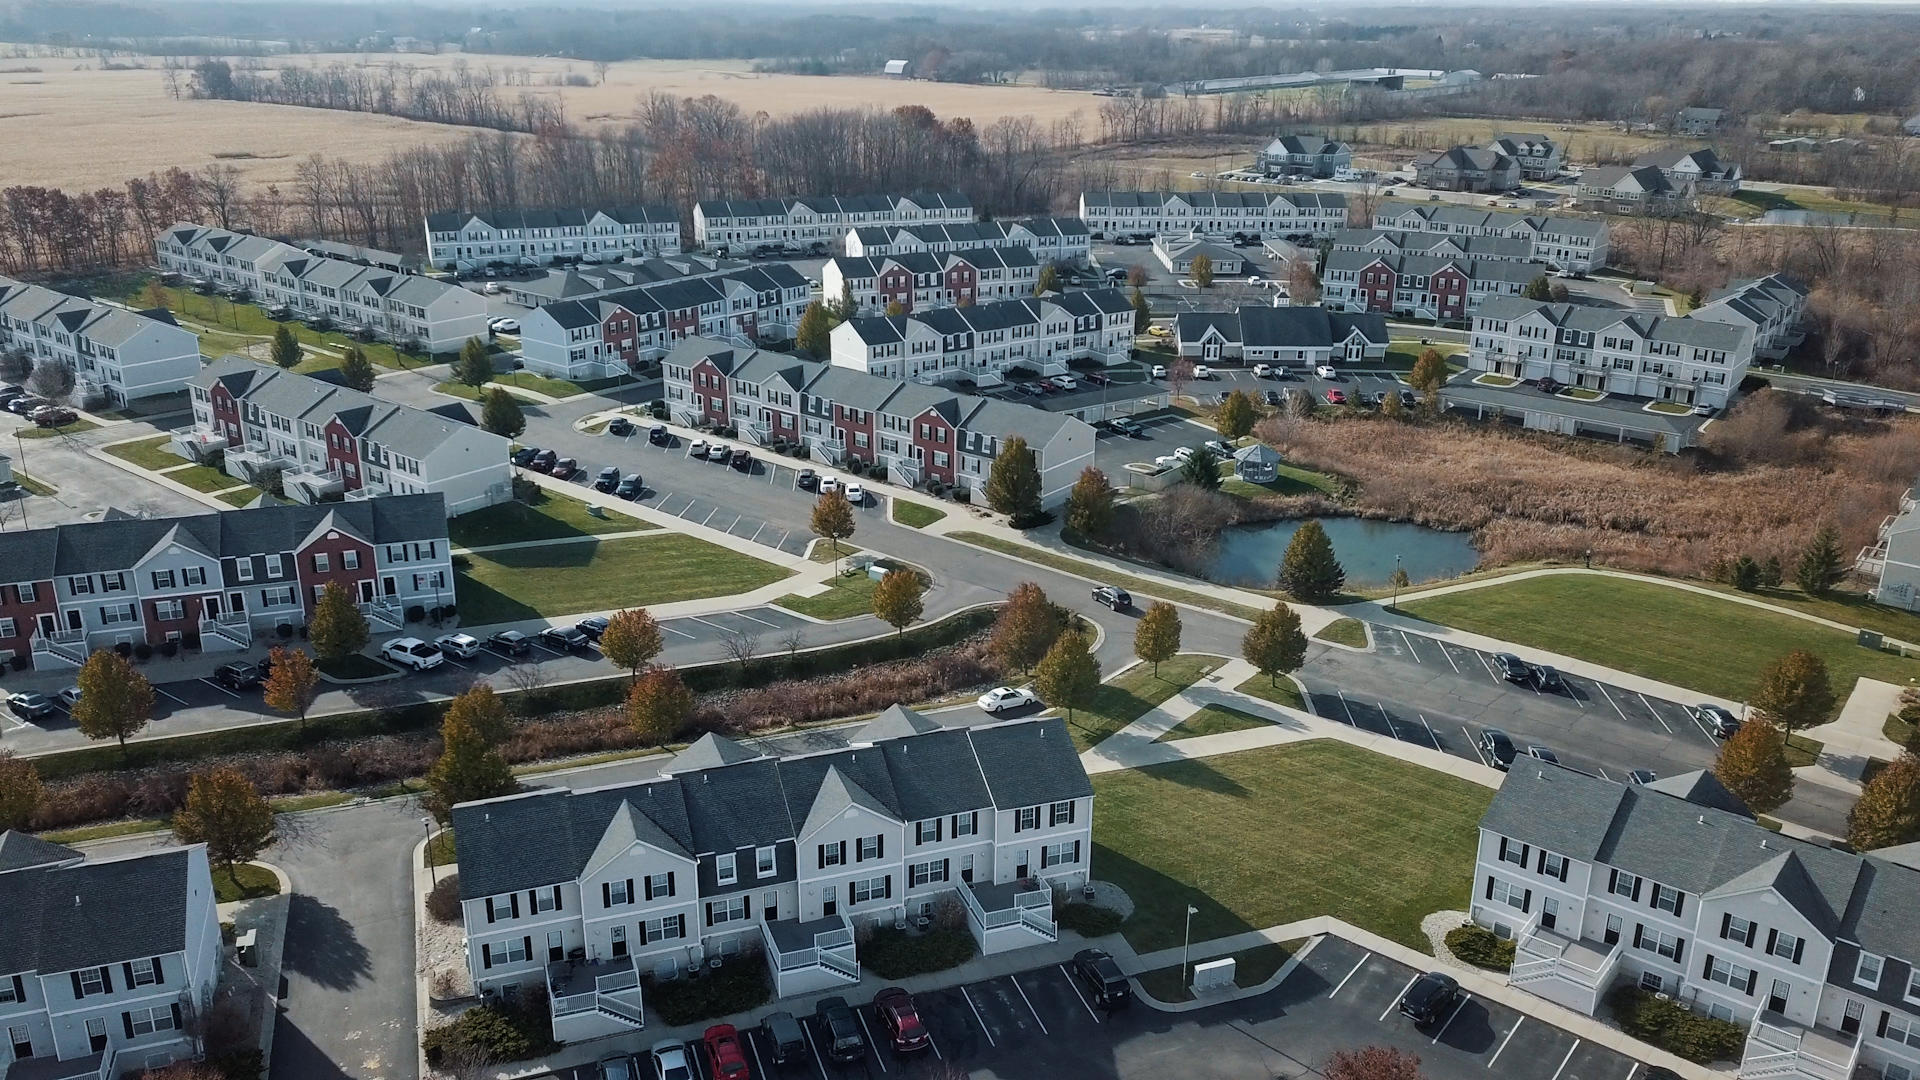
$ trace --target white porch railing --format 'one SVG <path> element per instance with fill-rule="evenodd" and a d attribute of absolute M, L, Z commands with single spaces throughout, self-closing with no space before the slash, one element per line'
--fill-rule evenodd
<path fill-rule="evenodd" d="M 1036 910 L 1044 908 L 1048 913 L 1042 920 L 1051 931 L 1053 921 L 1051 917 L 1052 891 L 1047 887 L 1015 893 L 1011 907 L 987 910 L 973 888 L 963 884 L 957 889 L 970 913 L 983 928 L 991 929 L 1018 924 L 1032 925 L 1032 920 L 1039 919 Z"/>
<path fill-rule="evenodd" d="M 570 965 L 584 965 L 584 961 L 563 961 L 548 965 L 547 974 L 551 1012 L 555 1018 L 589 1012 L 597 1012 L 626 1022 L 637 1028 L 645 1026 L 643 1013 L 638 1003 L 611 996 L 630 992 L 637 999 L 640 984 L 638 974 L 631 964 L 594 976 L 592 988 L 564 994 L 559 991 L 572 988 L 572 977 L 555 982 L 556 972 L 569 972 Z M 596 966 L 611 966 L 611 962 L 596 962 Z"/>
<path fill-rule="evenodd" d="M 841 925 L 833 929 L 815 933 L 811 947 L 786 950 L 780 949 L 770 925 L 762 922 L 761 927 L 766 954 L 778 972 L 790 972 L 815 967 L 824 968 L 852 982 L 860 980 L 860 965 L 850 954 L 856 945 L 851 925 L 842 919 Z"/>
<path fill-rule="evenodd" d="M 88 653 L 85 630 L 68 629 L 37 633 L 33 639 L 33 652 L 49 655 L 77 666 L 85 663 Z"/>
<path fill-rule="evenodd" d="M 1838 1032 L 1831 1033 L 1792 1022 L 1779 1015 L 1763 1010 L 1757 1013 L 1751 1025 L 1738 1076 L 1743 1080 L 1762 1080 L 1771 1076 L 1809 1080 L 1849 1080 L 1858 1060 L 1861 1038 L 1856 1034 L 1849 1040 Z"/>

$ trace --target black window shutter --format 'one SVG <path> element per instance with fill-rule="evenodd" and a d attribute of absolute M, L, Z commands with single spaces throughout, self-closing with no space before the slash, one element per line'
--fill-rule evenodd
<path fill-rule="evenodd" d="M 1617 885 L 1619 871 L 1616 869 L 1610 869 L 1610 875 L 1608 889 L 1609 894 L 1613 893 Z"/>
<path fill-rule="evenodd" d="M 611 882 L 603 882 L 602 886 L 603 908 L 609 908 L 611 905 Z"/>
<path fill-rule="evenodd" d="M 1080 860 L 1081 841 L 1075 840 L 1073 843 L 1073 852 L 1072 861 L 1077 864 Z"/>
<path fill-rule="evenodd" d="M 970 813 L 971 831 L 977 835 L 978 829 L 978 810 Z"/>
<path fill-rule="evenodd" d="M 134 1027 L 130 1012 L 122 1012 L 123 1024 L 126 1038 L 131 1039 L 135 1037 Z M 1884 1013 L 1883 1015 L 1882 1027 L 1884 1030 Z"/>
<path fill-rule="evenodd" d="M 650 901 L 654 899 L 653 877 L 649 876 L 643 880 L 644 899 Z"/>
<path fill-rule="evenodd" d="M 821 844 L 817 846 L 818 850 L 818 869 L 823 869 L 826 865 L 826 844 Z"/>
<path fill-rule="evenodd" d="M 526 957 L 530 959 L 533 955 L 531 951 L 531 940 L 530 936 L 523 936 L 523 951 Z"/>
<path fill-rule="evenodd" d="M 1569 869 L 1569 860 L 1564 857 L 1561 860 L 1558 878 L 1563 884 L 1567 880 Z"/>
<path fill-rule="evenodd" d="M 1685 907 L 1685 893 L 1676 889 L 1674 892 L 1675 901 L 1673 913 L 1677 918 L 1683 914 Z"/>
<path fill-rule="evenodd" d="M 939 880 L 944 881 L 950 880 L 950 870 L 951 858 L 941 859 L 941 870 Z M 1079 844 L 1076 840 L 1076 849 Z"/>
<path fill-rule="evenodd" d="M 130 988 L 135 985 L 135 980 L 133 968 L 131 962 L 123 962 L 123 972 L 125 979 L 125 985 Z"/>
<path fill-rule="evenodd" d="M 1506 837 L 1501 837 L 1499 847 L 1499 859 L 1506 862 L 1509 848 L 1509 842 Z"/>
<path fill-rule="evenodd" d="M 626 879 L 626 904 L 633 904 L 633 897 L 636 895 L 635 890 L 634 879 Z"/>
<path fill-rule="evenodd" d="M 1536 864 L 1536 872 L 1544 872 L 1546 851 L 1543 848 L 1538 850 Z"/>
<path fill-rule="evenodd" d="M 943 831 L 945 822 L 944 818 L 935 819 L 935 827 L 934 842 L 940 842 L 943 838 Z"/>
<path fill-rule="evenodd" d="M 846 841 L 842 840 L 837 843 L 837 852 L 840 866 L 847 864 Z"/>
<path fill-rule="evenodd" d="M 1876 1037 L 1885 1037 L 1889 1019 L 1889 1013 L 1884 1010 L 1881 1013 L 1877 1024 Z"/>
<path fill-rule="evenodd" d="M 489 969 L 492 965 L 491 952 L 491 944 L 483 943 L 482 950 L 483 968 Z"/>
<path fill-rule="evenodd" d="M 714 913 L 715 905 L 710 902 L 705 905 L 706 913 L 706 922 L 708 926 L 714 925 Z"/>
<path fill-rule="evenodd" d="M 883 883 L 882 898 L 887 899 L 891 897 L 891 876 L 889 875 L 883 878 Z"/>
<path fill-rule="evenodd" d="M 1077 806 L 1075 802 L 1070 800 L 1067 804 L 1069 808 L 1067 819 L 1067 823 L 1071 824 L 1075 822 L 1076 818 Z"/>
<path fill-rule="evenodd" d="M 537 890 L 530 889 L 528 893 L 529 899 L 529 913 L 538 913 Z"/>
<path fill-rule="evenodd" d="M 876 858 L 884 858 L 884 833 L 876 835 Z"/>
<path fill-rule="evenodd" d="M 683 912 L 675 917 L 679 937 L 684 938 L 686 935 L 686 918 Z"/>
<path fill-rule="evenodd" d="M 752 914 L 751 903 L 751 896 L 742 896 L 743 908 L 744 917 L 751 918 Z"/>
<path fill-rule="evenodd" d="M 1644 879 L 1636 878 L 1633 885 L 1632 899 L 1637 902 L 1640 898 Z"/>
<path fill-rule="evenodd" d="M 114 992 L 114 987 L 109 966 L 103 966 L 99 969 L 105 992 L 110 994 Z"/>
<path fill-rule="evenodd" d="M 1531 889 L 1523 890 L 1523 901 L 1521 909 L 1524 914 L 1529 911 L 1531 898 Z"/>
<path fill-rule="evenodd" d="M 1770 929 L 1769 932 L 1766 947 L 1766 952 L 1771 955 L 1777 941 L 1778 933 L 1777 929 Z"/>
<path fill-rule="evenodd" d="M 510 913 L 513 918 L 518 919 L 521 915 L 517 892 L 510 894 Z"/>
<path fill-rule="evenodd" d="M 1722 920 L 1720 926 L 1720 937 L 1723 939 L 1728 939 L 1730 934 L 1731 917 L 1730 913 L 1723 913 Z"/>
<path fill-rule="evenodd" d="M 1532 850 L 1529 845 L 1523 844 L 1521 847 L 1521 857 L 1519 865 L 1525 866 Z"/>
<path fill-rule="evenodd" d="M 1487 880 L 1486 891 L 1486 899 L 1490 900 L 1492 899 L 1495 882 L 1495 878 L 1490 875 Z"/>
<path fill-rule="evenodd" d="M 674 897 L 676 893 L 676 872 L 669 870 L 667 894 L 669 898 Z"/>
<path fill-rule="evenodd" d="M 171 1010 L 173 1025 L 175 1030 L 180 1030 L 182 1027 L 182 1012 L 180 1004 L 176 1002 L 171 1005 Z"/>
<path fill-rule="evenodd" d="M 1643 925 L 1637 922 L 1632 940 L 1633 947 L 1638 949 L 1641 945 L 1643 934 Z"/>
<path fill-rule="evenodd" d="M 1706 954 L 1703 958 L 1703 963 L 1701 977 L 1705 979 L 1710 977 L 1713 959 L 1711 954 Z"/>
<path fill-rule="evenodd" d="M 1675 941 L 1673 961 L 1678 965 L 1683 963 L 1685 945 L 1686 943 L 1684 937 L 1676 937 Z"/>
<path fill-rule="evenodd" d="M 556 885 L 552 889 L 554 908 L 556 912 L 563 910 L 562 895 L 562 887 Z"/>
<path fill-rule="evenodd" d="M 164 985 L 164 974 L 162 960 L 161 956 L 152 958 L 153 973 L 156 985 Z"/>
<path fill-rule="evenodd" d="M 24 985 L 23 978 L 19 975 L 12 976 L 13 994 L 16 1002 L 24 1002 Z"/>
<path fill-rule="evenodd" d="M 490 923 L 494 922 L 496 918 L 495 911 L 495 906 L 493 898 L 489 897 L 485 900 L 486 921 Z"/>
<path fill-rule="evenodd" d="M 1792 962 L 1796 964 L 1801 962 L 1805 938 L 1801 938 L 1796 940 L 1792 957 Z"/>
<path fill-rule="evenodd" d="M 1753 945 L 1755 937 L 1757 933 L 1757 924 L 1749 921 L 1745 938 L 1745 943 L 1749 948 Z"/>
<path fill-rule="evenodd" d="M 73 995 L 77 1001 L 85 996 L 79 973 L 76 971 L 70 973 Z"/>

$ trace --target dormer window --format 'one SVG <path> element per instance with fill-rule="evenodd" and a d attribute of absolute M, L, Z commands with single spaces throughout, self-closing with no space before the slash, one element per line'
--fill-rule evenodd
<path fill-rule="evenodd" d="M 737 875 L 736 856 L 731 853 L 716 856 L 716 880 L 718 884 L 725 885 L 732 884 L 737 881 Z"/>

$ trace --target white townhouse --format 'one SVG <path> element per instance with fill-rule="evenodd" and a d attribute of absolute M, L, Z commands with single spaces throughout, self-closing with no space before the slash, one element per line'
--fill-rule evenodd
<path fill-rule="evenodd" d="M 653 983 L 713 964 L 766 964 L 778 997 L 852 987 L 861 980 L 857 932 L 867 927 L 963 919 L 984 954 L 1057 941 L 1052 900 L 1089 880 L 1093 791 L 1062 721 L 1036 718 L 953 730 L 898 704 L 852 735 L 845 748 L 782 757 L 708 733 L 647 781 L 583 790 L 549 789 L 454 807 L 468 968 L 480 992 L 508 997 L 544 989 L 550 1002 L 555 1040 L 572 1043 L 643 1029 L 643 996 Z"/>
<path fill-rule="evenodd" d="M 1473 317 L 1468 359 L 1468 368 L 1530 380 L 1548 376 L 1562 383 L 1621 396 L 1719 408 L 1726 408 L 1745 375 L 1755 350 L 1753 330 L 1736 324 L 1500 296 L 1483 300 Z"/>
<path fill-rule="evenodd" d="M 351 501 L 432 492 L 445 496 L 447 514 L 457 515 L 511 499 L 510 440 L 448 415 L 386 402 L 359 391 L 230 355 L 212 364 L 190 384 L 194 427 L 173 440 L 183 456 L 200 456 L 208 446 L 224 446 L 224 471 L 250 483 L 277 469 L 286 496 L 304 504 L 343 499 Z"/>
<path fill-rule="evenodd" d="M 1344 314 L 1327 308 L 1310 306 L 1243 306 L 1235 312 L 1182 312 L 1175 318 L 1175 339 L 1178 355 L 1216 365 L 1238 362 L 1306 370 L 1323 365 L 1357 364 L 1384 360 L 1390 337 L 1384 316 L 1376 314 Z"/>
<path fill-rule="evenodd" d="M 161 269 L 243 293 L 271 309 L 284 308 L 287 315 L 320 321 L 396 343 L 412 342 L 431 353 L 457 352 L 468 339 L 489 339 L 486 298 L 451 282 L 372 266 L 258 236 L 180 222 L 157 236 L 155 248 Z"/>
<path fill-rule="evenodd" d="M 1042 504 L 1053 507 L 1065 499 L 1078 475 L 1093 460 L 1095 431 L 1087 422 L 1067 412 L 1056 412 L 798 358 L 792 354 L 736 349 L 723 342 L 695 339 L 681 343 L 663 362 L 664 396 L 676 420 L 688 425 L 733 426 L 741 437 L 763 445 L 782 442 L 804 444 L 813 459 L 841 464 L 853 459 L 887 470 L 887 478 L 910 485 L 934 480 L 975 494 L 983 487 L 1004 441 L 1017 436 L 1028 442 L 1040 473 Z"/>
<path fill-rule="evenodd" d="M 221 968 L 221 937 L 205 845 L 98 858 L 18 832 L 0 832 L 0 909 L 6 912 L 6 931 L 0 935 L 0 1070 L 8 1080 L 107 1080 L 199 1056 L 205 1051 L 192 1032 L 212 1003 Z"/>
<path fill-rule="evenodd" d="M 1080 196 L 1080 216 L 1096 238 L 1169 234 L 1194 234 L 1220 238 L 1238 233 L 1249 236 L 1297 238 L 1325 238 L 1348 224 L 1348 198 L 1345 194 L 1316 192 L 1086 191 Z"/>
<path fill-rule="evenodd" d="M 905 315 L 849 319 L 830 333 L 832 364 L 873 374 L 928 383 L 986 374 L 1003 375 L 1011 368 L 1024 366 L 1044 375 L 1065 375 L 1069 361 L 1084 358 L 1112 367 L 1129 359 L 1134 335 L 1132 306 L 1120 289 L 1100 289 L 961 307 L 937 308 Z"/>
<path fill-rule="evenodd" d="M 176 325 L 167 311 L 137 312 L 24 283 L 0 275 L 0 353 L 24 349 L 36 363 L 57 360 L 70 364 L 76 374 L 75 400 L 83 402 L 100 395 L 116 405 L 178 390 L 200 369 L 199 339 L 195 334 Z"/>
<path fill-rule="evenodd" d="M 562 262 L 611 262 L 626 258 L 676 255 L 681 252 L 681 213 L 667 204 L 617 207 L 477 212 L 458 210 L 427 214 L 424 223 L 428 263 L 443 270 L 461 271 L 490 266 L 539 266 Z"/>
<path fill-rule="evenodd" d="M 849 230 L 865 227 L 894 227 L 933 224 L 961 224 L 975 221 L 978 215 L 970 199 L 955 191 L 885 195 L 797 197 L 780 199 L 703 200 L 697 203 L 693 212 L 695 242 L 704 248 L 738 250 L 743 246 L 814 244 L 824 253 L 828 244 L 843 240 Z"/>
<path fill-rule="evenodd" d="M 1090 233 L 1084 220 L 1068 217 L 1038 217 L 1018 220 L 888 227 L 868 226 L 849 230 L 844 241 L 845 254 L 856 258 L 924 252 L 941 253 L 968 249 L 1017 247 L 1029 249 L 1039 262 L 1054 262 L 1085 267 L 1090 255 Z"/>
<path fill-rule="evenodd" d="M 1593 1016 L 1616 986 L 1669 995 L 1695 1011 L 1747 1028 L 1738 1078 L 1911 1080 L 1920 1073 L 1920 938 L 1911 915 L 1920 908 L 1920 846 L 1910 845 L 1860 855 L 1804 841 L 1767 829 L 1710 773 L 1693 773 L 1632 787 L 1535 760 L 1510 771 L 1481 823 L 1471 913 L 1474 920 L 1517 943 L 1509 984 Z"/>
<path fill-rule="evenodd" d="M 1547 135 L 1536 133 L 1504 133 L 1496 136 L 1485 148 L 1512 159 L 1518 164 L 1522 179 L 1549 180 L 1558 176 L 1562 163 L 1562 148 Z"/>
<path fill-rule="evenodd" d="M 1650 167 L 1658 169 L 1673 188 L 1689 194 L 1706 195 L 1731 195 L 1740 189 L 1742 174 L 1739 164 L 1721 161 L 1713 149 L 1704 147 L 1695 149 L 1670 148 L 1645 154 L 1635 159 L 1634 168 Z"/>
<path fill-rule="evenodd" d="M 1582 275 L 1605 266 L 1609 250 L 1608 227 L 1602 218 L 1564 215 L 1537 215 L 1479 209 L 1455 204 L 1424 205 L 1390 201 L 1381 203 L 1374 213 L 1373 229 L 1415 233 L 1438 233 L 1461 237 L 1523 239 L 1532 245 L 1532 258 L 1560 271 Z"/>
<path fill-rule="evenodd" d="M 1353 153 L 1349 145 L 1331 138 L 1309 135 L 1283 135 L 1275 138 L 1256 154 L 1254 168 L 1268 176 L 1331 178 L 1352 166 Z"/>
<path fill-rule="evenodd" d="M 931 308 L 1031 297 L 1039 281 L 1040 263 L 1031 250 L 1023 247 L 989 247 L 940 252 L 911 252 L 869 257 L 842 256 L 829 259 L 821 270 L 822 298 L 834 303 L 850 292 L 859 315 L 883 314 L 896 303 L 904 314 Z"/>
<path fill-rule="evenodd" d="M 1769 359 L 1780 359 L 1805 336 L 1799 328 L 1805 312 L 1809 292 L 1803 284 L 1778 273 L 1761 278 L 1737 281 L 1713 293 L 1689 317 L 1748 327 L 1754 332 L 1756 354 Z"/>

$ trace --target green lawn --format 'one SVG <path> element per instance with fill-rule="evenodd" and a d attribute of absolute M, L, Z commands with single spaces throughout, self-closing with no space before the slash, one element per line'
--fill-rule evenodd
<path fill-rule="evenodd" d="M 1876 604 L 1862 594 L 1834 591 L 1823 597 L 1813 597 L 1794 588 L 1765 589 L 1749 594 L 1741 594 L 1729 587 L 1707 582 L 1691 582 L 1696 585 L 1733 595 L 1748 595 L 1763 601 L 1850 626 L 1868 629 L 1909 642 L 1920 642 L 1920 614 Z"/>
<path fill-rule="evenodd" d="M 238 479 L 208 465 L 193 464 L 163 474 L 166 479 L 204 493 L 212 493 L 245 484 L 243 480 Z"/>
<path fill-rule="evenodd" d="M 809 554 L 810 561 L 825 563 L 831 563 L 857 554 L 862 550 L 843 542 L 837 545 L 823 539 L 812 545 Z"/>
<path fill-rule="evenodd" d="M 1069 728 L 1076 746 L 1083 750 L 1095 745 L 1177 694 L 1225 662 L 1221 657 L 1199 654 L 1181 654 L 1160 664 L 1158 677 L 1153 674 L 1153 664 L 1141 663 L 1100 686 L 1090 707 L 1075 710 Z"/>
<path fill-rule="evenodd" d="M 1253 497 L 1266 494 L 1293 495 L 1321 494 L 1337 500 L 1345 495 L 1346 484 L 1337 477 L 1324 473 L 1284 464 L 1279 465 L 1277 480 L 1259 485 L 1234 476 L 1231 466 L 1222 467 L 1222 490 L 1231 495 L 1243 497 Z"/>
<path fill-rule="evenodd" d="M 1348 618 L 1338 618 L 1312 635 L 1316 639 L 1358 648 L 1366 648 L 1368 644 L 1367 632 L 1363 623 L 1356 619 Z"/>
<path fill-rule="evenodd" d="M 1260 946 L 1229 954 L 1235 961 L 1235 986 L 1245 989 L 1258 986 L 1273 976 L 1304 943 L 1305 939 Z M 1193 999 L 1188 984 L 1191 978 L 1191 967 L 1187 969 L 1183 980 L 1183 967 L 1177 964 L 1169 967 L 1140 973 L 1134 977 L 1149 996 L 1163 1003 L 1177 1003 Z M 1209 957 L 1209 961 L 1225 957 Z"/>
<path fill-rule="evenodd" d="M 1648 411 L 1670 415 L 1689 415 L 1693 407 L 1673 402 L 1656 401 L 1644 406 Z"/>
<path fill-rule="evenodd" d="M 1262 675 L 1257 674 L 1244 681 L 1235 688 L 1238 692 L 1276 704 L 1304 711 L 1309 711 L 1297 686 L 1290 679 L 1281 678 L 1276 681 Z"/>
<path fill-rule="evenodd" d="M 682 534 L 662 532 L 658 535 L 510 550 L 467 556 L 470 565 L 458 571 L 459 613 L 464 625 L 477 626 L 594 611 L 642 606 L 747 592 L 783 579 L 789 572 L 774 564 Z"/>
<path fill-rule="evenodd" d="M 1384 362 L 1377 366 L 1400 371 L 1410 371 L 1422 353 L 1428 348 L 1433 348 L 1448 358 L 1465 353 L 1467 348 L 1461 343 L 1437 341 L 1424 345 L 1416 338 L 1390 339 Z"/>
<path fill-rule="evenodd" d="M 1138 596 L 1161 599 L 1219 612 L 1250 621 L 1259 617 L 1261 611 L 1245 605 L 1215 598 L 1211 595 L 1165 585 L 1129 574 L 1112 571 L 1076 558 L 1031 545 L 970 531 L 957 531 L 948 535 L 953 538 L 1005 554 L 1013 555 L 1055 569 L 1124 588 Z"/>
<path fill-rule="evenodd" d="M 161 436 L 156 438 L 104 447 L 106 453 L 148 470 L 156 470 L 184 464 L 186 459 L 165 449 L 171 440 L 169 436 Z"/>
<path fill-rule="evenodd" d="M 1920 675 L 1920 661 L 1863 649 L 1849 633 L 1707 595 L 1629 579 L 1582 575 L 1554 575 L 1505 582 L 1401 605 L 1404 612 L 1423 619 L 1575 657 L 1732 700 L 1746 700 L 1762 666 L 1793 649 L 1807 649 L 1824 658 L 1838 702 L 1843 702 L 1858 678 L 1865 676 L 1903 685 Z"/>
<path fill-rule="evenodd" d="M 470 401 L 481 401 L 485 388 L 476 388 L 468 384 L 451 380 L 436 383 L 434 389 L 438 392 Z M 525 406 L 540 404 L 535 399 L 509 391 L 509 395 Z"/>
<path fill-rule="evenodd" d="M 277 895 L 280 891 L 278 880 L 272 871 L 252 863 L 236 863 L 230 871 L 215 869 L 212 875 L 217 903 L 229 903 L 241 900 Z"/>
<path fill-rule="evenodd" d="M 39 426 L 26 427 L 16 431 L 17 437 L 25 439 L 43 439 L 57 436 L 77 434 L 85 431 L 97 429 L 100 425 L 85 419 L 77 419 L 70 423 L 55 427 Z"/>
<path fill-rule="evenodd" d="M 1244 711 L 1225 706 L 1207 705 L 1155 741 L 1164 742 L 1271 726 L 1268 720 Z"/>
<path fill-rule="evenodd" d="M 423 860 L 428 867 L 452 865 L 456 862 L 456 849 L 455 832 L 450 826 L 432 835 L 423 852 Z"/>
<path fill-rule="evenodd" d="M 235 490 L 226 492 L 217 496 L 217 500 L 236 507 L 245 507 L 264 494 L 261 489 L 251 486 L 245 486 Z"/>
<path fill-rule="evenodd" d="M 827 621 L 851 618 L 872 613 L 872 595 L 876 583 L 865 572 L 844 572 L 828 582 L 829 591 L 813 596 L 789 595 L 776 600 L 775 604 L 811 617 Z"/>
<path fill-rule="evenodd" d="M 944 510 L 913 501 L 895 498 L 892 502 L 893 519 L 898 523 L 915 528 L 923 528 L 944 519 L 947 515 Z"/>
<path fill-rule="evenodd" d="M 206 326 L 212 333 L 202 333 L 202 354 L 213 356 L 224 355 L 239 346 L 270 338 L 281 323 L 268 317 L 263 308 L 251 303 L 236 303 L 217 296 L 202 295 L 186 288 L 165 288 L 168 308 L 181 318 Z M 358 345 L 374 364 L 388 368 L 416 367 L 431 362 L 431 358 L 420 354 L 403 354 L 389 344 L 356 342 L 340 331 L 318 332 L 295 320 L 286 323 L 307 351 L 306 359 L 294 370 L 303 373 L 339 367 L 339 356 L 316 352 L 314 347 L 326 347 L 337 353 L 350 344 Z M 139 307 L 146 307 L 145 278 L 136 275 L 123 282 L 127 287 L 116 297 Z"/>
<path fill-rule="evenodd" d="M 1479 821 L 1494 794 L 1479 785 L 1339 742 L 1313 741 L 1100 775 L 1092 779 L 1100 811 L 1094 824 L 1096 874 L 1123 888 L 1137 906 L 1122 931 L 1140 952 L 1181 945 L 1186 905 L 1200 908 L 1192 920 L 1192 939 L 1198 942 L 1320 915 L 1334 916 L 1424 952 L 1431 951 L 1419 921 L 1430 912 L 1466 908 Z"/>
<path fill-rule="evenodd" d="M 469 512 L 449 519 L 449 540 L 457 546 L 470 547 L 595 535 L 618 532 L 651 530 L 656 527 L 645 521 L 609 511 L 606 517 L 596 517 L 589 513 L 589 504 L 581 500 L 535 487 L 530 502 L 512 501 Z"/>
<path fill-rule="evenodd" d="M 498 373 L 493 381 L 501 385 L 520 388 L 554 398 L 565 398 L 584 392 L 586 388 L 576 382 L 548 377 L 524 371 Z"/>

